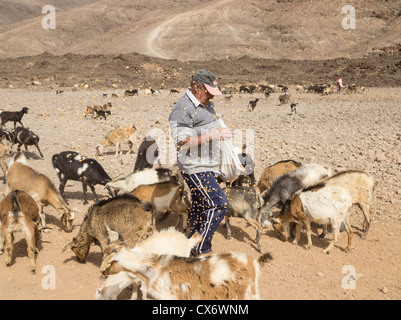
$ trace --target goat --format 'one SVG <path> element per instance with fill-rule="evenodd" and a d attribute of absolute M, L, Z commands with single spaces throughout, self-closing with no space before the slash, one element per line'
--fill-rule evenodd
<path fill-rule="evenodd" d="M 244 145 L 242 149 L 242 151 L 238 152 L 238 157 L 245 171 L 240 174 L 237 179 L 229 183 L 226 182 L 226 185 L 236 186 L 240 186 L 245 184 L 246 183 L 247 183 L 251 186 L 255 186 L 256 182 L 256 180 L 254 172 L 255 165 L 254 161 L 250 155 L 246 153 L 246 145 Z"/>
<path fill-rule="evenodd" d="M 6 178 L 7 166 L 5 160 L 6 154 L 9 150 L 9 147 L 0 143 L 0 165 L 4 175 L 3 176 L 3 184 L 7 183 L 6 182 Z"/>
<path fill-rule="evenodd" d="M 299 104 L 295 103 L 291 103 L 290 107 L 291 109 L 292 114 L 296 114 L 297 112 L 297 105 Z"/>
<path fill-rule="evenodd" d="M 106 184 L 104 187 L 108 189 L 109 193 L 115 196 L 121 191 L 126 194 L 130 193 L 139 186 L 145 184 L 153 184 L 168 181 L 173 181 L 178 182 L 179 178 L 178 174 L 172 170 L 165 168 L 149 168 L 143 170 L 137 171 L 129 174 L 123 177 L 114 179 Z"/>
<path fill-rule="evenodd" d="M 357 204 L 363 212 L 364 218 L 364 226 L 363 224 L 364 233 L 361 238 L 365 239 L 368 233 L 370 227 L 371 215 L 371 210 L 372 200 L 374 189 L 377 183 L 369 173 L 363 171 L 353 170 L 346 171 L 340 172 L 330 177 L 324 181 L 326 185 L 331 186 L 337 185 L 347 189 L 351 196 L 353 204 Z"/>
<path fill-rule="evenodd" d="M 107 117 L 112 115 L 110 110 L 102 111 L 104 110 L 94 110 L 94 114 L 93 118 L 95 119 L 100 118 L 102 118 L 103 116 L 104 120 L 107 120 Z"/>
<path fill-rule="evenodd" d="M 155 233 L 145 240 L 141 242 L 128 251 L 140 254 L 167 254 L 182 257 L 189 257 L 191 251 L 202 239 L 201 233 L 196 233 L 189 239 L 182 233 L 178 232 L 173 228 L 168 228 Z M 113 270 L 113 274 L 107 277 L 107 278 L 103 285 L 99 286 L 95 296 L 95 300 L 102 300 L 106 299 L 111 300 L 115 300 L 120 292 L 128 286 L 132 284 L 134 285 L 133 293 L 131 299 L 138 299 L 138 291 L 140 284 L 140 278 L 138 281 L 132 280 L 128 274 L 124 271 Z M 111 254 L 119 251 L 124 247 L 118 244 L 114 244 L 106 248 L 105 252 L 106 256 L 103 260 L 100 270 L 102 273 L 106 271 L 110 265 Z M 142 298 L 146 299 L 147 295 L 146 290 L 142 288 Z"/>
<path fill-rule="evenodd" d="M 223 189 L 223 190 L 229 201 L 229 208 L 226 216 L 225 217 L 225 223 L 227 230 L 226 238 L 231 239 L 230 217 L 243 217 L 251 226 L 255 228 L 257 232 L 256 241 L 259 251 L 262 252 L 262 247 L 260 243 L 261 233 L 260 205 L 257 192 L 255 188 L 246 186 L 238 186 L 236 187 L 227 187 Z"/>
<path fill-rule="evenodd" d="M 180 92 L 176 89 L 170 89 L 170 94 L 169 92 L 170 96 L 172 94 L 177 94 Z"/>
<path fill-rule="evenodd" d="M 247 106 L 249 112 L 253 111 L 256 106 L 256 105 L 259 100 L 257 97 L 256 99 L 252 101 L 253 100 L 249 101 L 248 106 L 248 108 Z"/>
<path fill-rule="evenodd" d="M 5 140 L 5 143 L 10 146 L 12 144 L 13 140 L 13 133 L 9 131 L 2 128 L 0 128 L 0 142 L 4 142 L 2 141 Z"/>
<path fill-rule="evenodd" d="M 272 208 L 277 208 L 281 209 L 284 204 L 289 200 L 296 191 L 301 190 L 318 182 L 322 179 L 326 178 L 332 175 L 332 171 L 331 168 L 316 164 L 309 164 L 282 176 L 275 181 L 269 190 L 262 193 L 260 198 L 261 204 L 261 221 L 264 228 L 268 223 L 268 217 L 270 216 Z"/>
<path fill-rule="evenodd" d="M 291 97 L 291 94 L 287 95 L 289 94 L 283 94 L 285 95 L 280 95 L 279 98 L 280 104 L 285 104 L 289 102 Z"/>
<path fill-rule="evenodd" d="M 152 89 L 150 89 L 146 88 L 144 94 L 145 92 L 145 96 L 149 96 L 153 95 L 154 90 Z"/>
<path fill-rule="evenodd" d="M 323 182 L 311 187 L 296 192 L 288 203 L 283 207 L 282 214 L 278 217 L 272 219 L 274 227 L 285 241 L 288 239 L 289 235 L 288 229 L 291 222 L 297 223 L 296 236 L 293 243 L 298 244 L 300 236 L 301 226 L 305 228 L 308 241 L 304 248 L 310 249 L 312 244 L 311 235 L 311 222 L 315 222 L 319 224 L 326 224 L 330 223 L 332 225 L 334 237 L 327 248 L 322 251 L 324 253 L 330 253 L 330 251 L 338 239 L 342 222 L 344 222 L 348 236 L 348 244 L 345 250 L 347 253 L 351 248 L 353 233 L 348 220 L 349 217 L 348 212 L 352 204 L 352 198 L 349 192 L 344 188 L 337 185 L 327 185 Z"/>
<path fill-rule="evenodd" d="M 15 144 L 19 144 L 17 148 L 18 152 L 21 150 L 21 146 L 23 145 L 25 146 L 25 150 L 28 151 L 28 146 L 32 146 L 32 145 L 36 147 L 42 159 L 44 158 L 44 157 L 40 149 L 39 144 L 40 139 L 38 135 L 37 135 L 32 131 L 27 128 L 21 127 L 17 127 L 12 133 L 13 139 L 11 147 Z"/>
<path fill-rule="evenodd" d="M 239 89 L 239 93 L 249 93 L 251 92 L 250 88 L 244 85 L 241 85 Z"/>
<path fill-rule="evenodd" d="M 307 87 L 306 91 L 312 93 L 319 93 L 323 94 L 324 92 L 324 88 L 325 90 L 326 86 L 320 85 L 309 85 L 311 86 Z"/>
<path fill-rule="evenodd" d="M 65 232 L 72 232 L 72 223 L 75 216 L 74 212 L 66 203 L 61 195 L 56 189 L 54 185 L 49 178 L 44 175 L 37 172 L 32 168 L 28 166 L 25 156 L 21 153 L 17 153 L 10 162 L 6 176 L 7 184 L 6 194 L 11 191 L 18 190 L 26 192 L 35 200 L 39 207 L 41 221 L 41 225 L 45 228 L 45 215 L 43 212 L 43 207 L 50 205 L 60 214 L 61 227 Z"/>
<path fill-rule="evenodd" d="M 126 195 L 101 201 L 93 205 L 89 208 L 78 233 L 63 249 L 63 252 L 70 248 L 75 254 L 80 264 L 85 262 L 92 243 L 97 243 L 101 248 L 103 252 L 109 244 L 109 239 L 108 230 L 112 230 L 119 235 L 118 241 L 124 241 L 127 246 L 132 248 L 137 243 L 147 238 L 154 233 L 154 229 L 151 225 L 151 206 L 131 196 Z"/>
<path fill-rule="evenodd" d="M 105 113 L 108 112 L 108 108 L 111 108 L 112 106 L 111 102 L 107 102 L 109 103 L 102 105 L 104 106 L 88 106 L 84 114 L 85 118 L 89 115 L 92 115 L 92 118 L 96 116 L 97 118 L 96 114 L 99 114 L 104 116 Z M 111 115 L 111 112 L 110 113 Z"/>
<path fill-rule="evenodd" d="M 280 177 L 285 174 L 300 168 L 302 165 L 301 163 L 293 160 L 283 160 L 285 161 L 280 161 L 270 166 L 266 167 L 262 173 L 261 177 L 257 184 L 260 194 L 267 190 L 271 188 L 272 184 Z"/>
<path fill-rule="evenodd" d="M 138 89 L 128 90 L 129 89 L 125 90 L 124 95 L 125 96 L 132 96 L 137 95 L 138 97 Z"/>
<path fill-rule="evenodd" d="M 17 122 L 21 124 L 22 127 L 23 125 L 21 121 L 21 120 L 24 114 L 27 113 L 29 109 L 26 106 L 19 111 L 4 111 L 0 113 L 0 116 L 1 122 L 0 126 L 3 127 L 7 122 L 12 121 L 14 122 L 14 130 Z"/>
<path fill-rule="evenodd" d="M 36 264 L 35 255 L 38 251 L 37 245 L 40 235 L 40 229 L 38 228 L 39 216 L 39 208 L 33 198 L 23 191 L 12 191 L 1 201 L 0 206 L 0 254 L 2 254 L 4 249 L 3 246 L 5 239 L 5 243 L 6 259 L 5 257 L 6 266 L 10 266 L 12 262 L 13 245 L 14 237 L 14 233 L 21 231 L 24 235 L 27 242 L 27 247 L 30 269 L 33 275 L 36 271 Z"/>
<path fill-rule="evenodd" d="M 188 211 L 191 205 L 189 196 L 184 189 L 184 185 L 182 181 L 166 181 L 152 184 L 141 185 L 135 188 L 130 194 L 134 196 L 143 202 L 151 203 L 153 208 L 152 223 L 154 226 L 155 224 L 157 213 L 162 212 L 168 212 L 166 213 L 175 212 L 179 217 L 177 224 L 181 225 L 184 231 L 187 229 Z"/>
<path fill-rule="evenodd" d="M 150 136 L 147 136 L 142 142 L 139 147 L 138 150 L 137 158 L 134 167 L 134 172 L 140 170 L 147 168 L 152 168 L 155 162 L 159 155 L 158 146 L 154 138 Z"/>
<path fill-rule="evenodd" d="M 232 102 L 233 97 L 232 93 L 231 95 L 225 97 L 225 100 L 228 102 Z"/>
<path fill-rule="evenodd" d="M 129 146 L 127 153 L 128 154 L 133 151 L 133 145 L 137 146 L 135 137 L 137 133 L 137 129 L 133 125 L 132 127 L 128 126 L 129 127 L 121 127 L 108 132 L 104 139 L 100 143 L 96 148 L 97 152 L 97 156 L 103 154 L 104 148 L 110 146 L 116 146 L 116 152 L 115 156 L 117 157 L 119 155 L 121 143 L 126 141 Z M 122 155 L 122 149 L 121 152 Z"/>
<path fill-rule="evenodd" d="M 96 184 L 105 185 L 112 180 L 100 164 L 95 160 L 81 155 L 73 151 L 65 151 L 58 154 L 54 154 L 52 157 L 52 164 L 57 174 L 60 181 L 59 192 L 67 202 L 64 191 L 65 187 L 68 180 L 81 181 L 83 189 L 83 203 L 88 204 L 86 192 L 89 185 L 97 203 L 99 200 L 94 187 Z"/>
<path fill-rule="evenodd" d="M 260 299 L 258 284 L 260 272 L 260 266 L 272 258 L 270 253 L 265 254 L 256 259 L 251 258 L 243 253 L 234 253 L 216 254 L 194 258 L 179 257 L 172 255 L 140 254 L 124 249 L 112 255 L 110 259 L 111 264 L 106 271 L 116 269 L 125 271 L 132 278 L 136 281 L 140 279 L 147 293 L 153 298 L 163 300 L 231 300 Z"/>
<path fill-rule="evenodd" d="M 279 85 L 281 84 L 277 85 L 277 87 L 279 92 L 287 92 L 289 88 L 283 85 Z"/>

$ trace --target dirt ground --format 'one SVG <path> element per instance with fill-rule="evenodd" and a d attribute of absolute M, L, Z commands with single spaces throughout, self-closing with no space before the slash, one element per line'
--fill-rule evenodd
<path fill-rule="evenodd" d="M 304 250 L 305 234 L 300 245 L 280 241 L 273 229 L 266 228 L 263 232 L 262 241 L 263 251 L 272 253 L 274 260 L 263 267 L 259 284 L 261 299 L 401 299 L 400 251 L 401 217 L 401 146 L 400 114 L 401 96 L 399 88 L 368 88 L 364 94 L 334 94 L 326 96 L 308 93 L 299 93 L 290 87 L 293 102 L 299 102 L 297 115 L 291 114 L 289 105 L 280 106 L 277 92 L 266 98 L 261 94 L 235 94 L 230 102 L 219 96 L 215 101 L 216 107 L 231 128 L 242 129 L 244 133 L 253 130 L 254 138 L 246 142 L 251 146 L 253 141 L 257 180 L 264 168 L 278 161 L 292 159 L 306 163 L 323 163 L 331 165 L 335 170 L 360 169 L 370 173 L 379 181 L 374 193 L 372 226 L 366 240 L 361 240 L 362 212 L 357 208 L 351 208 L 351 222 L 354 231 L 353 250 L 349 253 L 343 252 L 347 239 L 346 234 L 342 233 L 339 242 L 328 256 L 321 253 L 331 239 L 331 235 L 323 239 L 312 236 L 313 245 L 310 250 Z M 0 89 L 1 108 L 5 110 L 18 110 L 27 105 L 29 112 L 22 119 L 24 124 L 40 136 L 40 146 L 45 158 L 40 159 L 35 148 L 29 147 L 29 165 L 50 178 L 58 188 L 59 182 L 51 163 L 52 154 L 67 150 L 74 150 L 98 160 L 112 178 L 131 172 L 137 153 L 116 158 L 112 147 L 103 157 L 95 157 L 95 148 L 106 132 L 115 127 L 134 124 L 142 134 L 167 133 L 167 119 L 173 103 L 185 92 L 182 88 L 177 96 L 170 95 L 168 90 L 162 90 L 160 96 L 146 97 L 142 89 L 138 97 L 123 98 L 123 89 L 65 91 L 57 96 L 54 90 L 35 90 L 27 89 Z M 93 299 L 100 276 L 101 253 L 99 247 L 93 246 L 85 264 L 78 263 L 72 251 L 62 253 L 62 249 L 77 233 L 83 218 L 94 198 L 89 192 L 90 205 L 83 205 L 81 183 L 70 181 L 65 190 L 71 205 L 77 212 L 72 233 L 62 232 L 56 211 L 50 207 L 46 207 L 47 222 L 52 231 L 42 236 L 37 257 L 37 274 L 30 275 L 25 241 L 19 233 L 16 238 L 12 266 L 5 267 L 4 256 L 0 256 L 0 300 L 11 299 L 43 300 L 48 299 Z M 257 232 L 240 218 L 232 219 L 233 240 L 225 240 L 225 227 L 220 226 L 213 240 L 214 253 L 233 251 L 245 252 L 255 258 L 259 256 L 254 240 Z M 104 104 L 110 100 L 113 105 L 111 117 L 107 120 L 84 118 L 83 113 L 87 105 Z M 255 98 L 261 99 L 255 110 L 249 113 L 246 108 L 248 101 Z M 101 185 L 95 188 L 102 198 L 108 196 Z M 172 215 L 160 228 L 176 224 Z M 111 99 L 111 93 L 116 93 L 120 97 Z M 5 186 L 0 184 L 0 193 L 4 192 Z M 7 128 L 12 128 L 12 123 L 7 123 Z M 107 91 L 108 97 L 102 96 Z"/>

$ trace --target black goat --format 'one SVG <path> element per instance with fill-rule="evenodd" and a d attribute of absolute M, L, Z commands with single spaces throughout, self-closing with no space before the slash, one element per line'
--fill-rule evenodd
<path fill-rule="evenodd" d="M 256 105 L 259 100 L 257 97 L 254 101 L 249 101 L 248 107 L 248 111 L 251 111 L 249 112 L 253 111 L 256 106 Z"/>
<path fill-rule="evenodd" d="M 132 90 L 125 90 L 125 91 L 124 95 L 127 96 L 132 96 L 137 95 L 138 97 L 138 89 L 134 89 Z"/>
<path fill-rule="evenodd" d="M 25 150 L 28 151 L 28 146 L 32 145 L 36 147 L 42 159 L 44 157 L 39 147 L 39 141 L 40 139 L 38 135 L 37 135 L 32 131 L 31 131 L 27 128 L 21 127 L 17 127 L 12 134 L 12 143 L 11 147 L 15 146 L 14 145 L 14 144 L 18 144 L 18 146 L 17 150 L 20 151 L 22 145 L 26 146 L 25 147 Z"/>
<path fill-rule="evenodd" d="M 247 184 L 252 187 L 254 187 L 256 183 L 256 180 L 254 172 L 255 165 L 254 161 L 250 155 L 244 152 L 240 154 L 238 154 L 239 161 L 240 160 L 242 165 L 245 169 L 245 172 L 242 174 L 235 180 L 230 183 L 231 186 L 243 186 Z"/>
<path fill-rule="evenodd" d="M 94 112 L 94 118 L 97 119 L 95 118 L 99 118 L 103 117 L 106 121 L 107 119 L 107 117 L 111 115 L 111 111 L 109 110 L 103 110 L 95 109 Z"/>
<path fill-rule="evenodd" d="M 23 125 L 21 121 L 23 115 L 28 112 L 29 109 L 26 107 L 25 106 L 22 110 L 18 111 L 4 111 L 0 113 L 1 124 L 0 126 L 3 127 L 7 122 L 12 121 L 14 122 L 14 130 L 17 122 L 21 124 L 22 128 L 23 126 Z"/>
<path fill-rule="evenodd" d="M 290 108 L 291 106 L 291 112 L 294 114 L 298 113 L 297 112 L 297 107 L 298 103 L 291 103 Z"/>
<path fill-rule="evenodd" d="M 94 187 L 96 184 L 105 185 L 112 179 L 105 171 L 101 165 L 94 159 L 87 158 L 73 151 L 65 151 L 58 154 L 54 154 L 52 157 L 52 163 L 60 181 L 59 191 L 67 203 L 64 191 L 67 180 L 81 181 L 83 188 L 83 196 L 84 204 L 88 204 L 86 192 L 87 190 L 87 186 L 89 186 L 98 203 L 99 200 Z"/>
<path fill-rule="evenodd" d="M 142 170 L 146 168 L 152 168 L 156 159 L 157 159 L 159 154 L 158 151 L 158 146 L 154 138 L 150 136 L 147 136 L 142 142 L 139 147 L 138 149 L 138 153 L 134 168 L 134 172 L 140 170 Z"/>
<path fill-rule="evenodd" d="M 8 131 L 4 129 L 0 128 L 0 142 L 2 142 L 5 138 L 7 142 L 8 141 L 9 144 L 12 144 L 13 142 L 13 136 L 12 132 Z"/>

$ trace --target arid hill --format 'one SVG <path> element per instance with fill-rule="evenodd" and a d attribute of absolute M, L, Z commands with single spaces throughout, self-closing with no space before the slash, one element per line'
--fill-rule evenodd
<path fill-rule="evenodd" d="M 56 2 L 56 30 L 45 30 L 41 27 L 44 16 L 41 11 L 42 1 L 24 1 L 18 5 L 14 4 L 1 7 L 0 26 L 0 57 L 5 58 L 40 54 L 46 52 L 59 55 L 68 53 L 91 54 L 102 54 L 139 53 L 146 55 L 183 61 L 196 60 L 236 58 L 244 56 L 267 59 L 323 60 L 341 58 L 360 58 L 371 55 L 376 56 L 384 54 L 400 55 L 401 45 L 401 9 L 397 0 L 380 1 L 376 0 L 354 0 L 351 4 L 355 8 L 355 29 L 346 29 L 348 11 L 343 12 L 344 6 L 351 5 L 347 0 L 322 0 L 318 1 L 302 0 L 253 0 L 249 1 L 229 0 L 210 1 L 202 0 L 163 0 L 81 1 Z"/>

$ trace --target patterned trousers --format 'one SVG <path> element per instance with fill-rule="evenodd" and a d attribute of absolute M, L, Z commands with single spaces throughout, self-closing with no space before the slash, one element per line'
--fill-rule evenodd
<path fill-rule="evenodd" d="M 217 181 L 216 175 L 212 172 L 201 172 L 203 173 L 189 174 L 181 173 L 184 179 L 190 189 L 192 201 L 192 206 L 189 215 L 189 222 L 190 230 L 188 236 L 189 239 L 197 231 L 201 233 L 203 239 L 194 250 L 198 253 L 207 253 L 212 251 L 212 239 L 215 232 L 223 219 L 227 213 L 229 207 L 229 203 L 226 196 Z"/>

